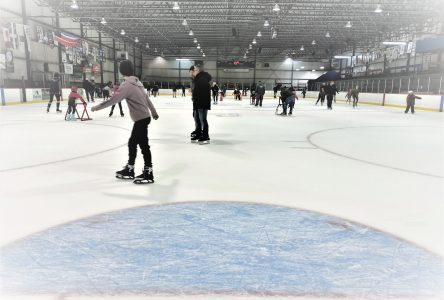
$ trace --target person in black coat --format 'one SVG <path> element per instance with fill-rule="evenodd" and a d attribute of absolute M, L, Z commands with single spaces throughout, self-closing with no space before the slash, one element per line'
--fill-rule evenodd
<path fill-rule="evenodd" d="M 334 97 L 334 96 L 336 93 L 337 92 L 336 87 L 332 86 L 334 85 L 334 83 L 330 83 L 330 85 L 326 85 L 328 86 L 324 87 L 325 93 L 327 97 L 327 108 L 330 110 L 332 110 L 332 104 Z"/>
<path fill-rule="evenodd" d="M 56 110 L 58 113 L 62 112 L 60 109 L 61 92 L 60 75 L 59 73 L 54 73 L 53 78 L 53 79 L 50 83 L 50 100 L 47 106 L 47 112 L 48 114 L 55 95 L 57 102 Z"/>
<path fill-rule="evenodd" d="M 217 104 L 218 100 L 217 96 L 218 98 L 219 87 L 216 82 L 213 82 L 213 85 L 211 89 L 212 91 L 213 100 L 213 104 Z"/>
<path fill-rule="evenodd" d="M 91 96 L 91 101 L 94 102 L 94 89 L 95 91 L 94 83 L 87 79 L 86 78 L 83 82 L 83 88 L 84 88 L 88 103 L 89 101 L 90 103 L 90 98 Z"/>
<path fill-rule="evenodd" d="M 189 70 L 190 74 L 193 79 L 192 93 L 193 109 L 193 115 L 195 122 L 196 129 L 195 130 L 195 136 L 190 139 L 194 142 L 198 140 L 201 144 L 210 142 L 209 134 L 209 127 L 207 119 L 208 110 L 212 109 L 211 108 L 211 85 L 210 83 L 212 78 L 210 74 L 202 70 L 202 67 L 198 66 L 191 66 Z"/>

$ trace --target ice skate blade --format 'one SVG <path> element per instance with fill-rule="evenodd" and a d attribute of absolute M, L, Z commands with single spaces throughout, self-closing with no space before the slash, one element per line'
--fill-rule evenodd
<path fill-rule="evenodd" d="M 198 140 L 191 140 L 191 143 L 198 143 Z"/>
<path fill-rule="evenodd" d="M 200 145 L 210 144 L 210 141 L 202 141 L 204 142 L 199 142 L 199 146 Z"/>
<path fill-rule="evenodd" d="M 117 173 L 115 177 L 119 179 L 134 179 L 134 176 L 127 176 L 117 175 Z"/>
<path fill-rule="evenodd" d="M 142 179 L 144 180 L 134 180 L 133 183 L 136 184 L 150 184 L 154 183 L 154 180 L 148 180 Z"/>

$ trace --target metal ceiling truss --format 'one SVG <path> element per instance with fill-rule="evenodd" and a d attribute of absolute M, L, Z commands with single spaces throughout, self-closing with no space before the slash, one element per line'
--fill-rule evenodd
<path fill-rule="evenodd" d="M 38 4 L 48 6 L 65 17 L 69 17 L 119 40 L 142 49 L 147 54 L 153 54 L 154 47 L 166 57 L 185 57 L 202 59 L 201 52 L 193 41 L 195 37 L 208 58 L 242 58 L 248 50 L 247 57 L 261 60 L 281 58 L 286 54 L 299 59 L 328 59 L 347 50 L 363 51 L 380 48 L 382 41 L 409 34 L 413 37 L 425 34 L 442 34 L 443 17 L 440 0 L 303 0 L 285 1 L 243 0 L 220 1 L 216 0 L 199 0 L 177 1 L 180 10 L 173 10 L 174 1 L 149 1 L 77 0 L 78 9 L 71 9 L 72 0 L 36 0 Z M 275 4 L 279 4 L 280 12 L 272 11 Z M 378 4 L 382 9 L 381 13 L 374 12 Z M 270 27 L 264 27 L 265 20 L 269 21 Z M 100 23 L 103 17 L 107 20 L 105 25 Z M 126 32 L 125 37 L 119 33 L 122 29 Z M 348 21 L 351 25 L 350 29 L 345 26 Z M 191 29 L 195 35 L 188 35 Z M 257 44 L 251 44 L 255 37 Z M 144 48 L 147 42 L 151 48 Z M 140 42 L 135 44 L 136 36 Z M 185 18 L 187 25 L 182 25 Z M 304 51 L 299 50 L 303 44 Z M 257 36 L 260 30 L 262 37 Z M 273 38 L 274 30 L 277 35 Z"/>

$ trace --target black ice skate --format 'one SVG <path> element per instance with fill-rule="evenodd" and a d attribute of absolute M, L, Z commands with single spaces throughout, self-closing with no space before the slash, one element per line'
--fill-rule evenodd
<path fill-rule="evenodd" d="M 190 137 L 192 138 L 196 136 L 196 131 L 192 131 L 194 132 L 191 132 Z"/>
<path fill-rule="evenodd" d="M 134 167 L 132 167 L 128 165 L 126 165 L 123 170 L 116 172 L 116 178 L 123 179 L 134 179 L 135 175 L 134 171 Z"/>
<path fill-rule="evenodd" d="M 204 138 L 204 137 L 200 138 L 199 137 L 198 141 L 200 145 L 209 144 L 210 142 L 210 138 L 208 137 Z"/>
<path fill-rule="evenodd" d="M 154 183 L 153 172 L 153 171 L 152 167 L 146 167 L 143 169 L 143 173 L 135 178 L 133 182 L 136 184 L 145 184 Z"/>

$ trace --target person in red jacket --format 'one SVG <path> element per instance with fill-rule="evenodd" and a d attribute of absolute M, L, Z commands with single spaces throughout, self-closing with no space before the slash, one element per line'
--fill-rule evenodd
<path fill-rule="evenodd" d="M 76 109 L 76 99 L 80 99 L 83 103 L 85 106 L 86 104 L 82 96 L 77 93 L 78 89 L 75 85 L 71 89 L 71 91 L 68 97 L 68 106 L 67 117 L 64 119 L 67 121 L 75 121 L 77 120 L 75 115 Z"/>

